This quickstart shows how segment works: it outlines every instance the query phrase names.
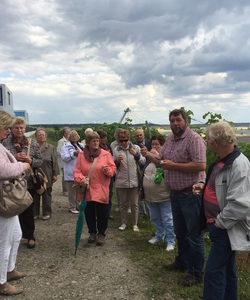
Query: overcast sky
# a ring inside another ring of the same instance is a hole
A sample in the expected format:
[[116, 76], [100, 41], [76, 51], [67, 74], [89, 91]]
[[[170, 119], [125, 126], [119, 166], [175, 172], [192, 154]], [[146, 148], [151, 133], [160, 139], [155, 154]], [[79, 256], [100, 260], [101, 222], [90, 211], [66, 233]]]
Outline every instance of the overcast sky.
[[167, 124], [169, 110], [183, 106], [193, 112], [196, 120], [203, 122], [202, 116], [207, 112], [220, 113], [226, 120], [236, 122], [250, 122], [250, 0], [237, 0], [118, 0], [0, 0], [0, 83], [6, 84], [13, 93], [14, 110], [28, 110], [30, 124], [47, 124], [103, 122], [110, 123], [119, 122], [125, 109], [129, 107], [132, 112], [126, 115], [135, 123], [143, 122]]

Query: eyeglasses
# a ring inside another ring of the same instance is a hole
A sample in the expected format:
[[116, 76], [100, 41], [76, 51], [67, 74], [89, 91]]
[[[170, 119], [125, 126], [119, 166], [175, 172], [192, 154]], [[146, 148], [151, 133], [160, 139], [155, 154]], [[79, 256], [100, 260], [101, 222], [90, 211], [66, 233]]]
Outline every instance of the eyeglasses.
[[128, 139], [124, 139], [126, 140], [119, 140], [120, 143], [127, 142], [128, 142]]

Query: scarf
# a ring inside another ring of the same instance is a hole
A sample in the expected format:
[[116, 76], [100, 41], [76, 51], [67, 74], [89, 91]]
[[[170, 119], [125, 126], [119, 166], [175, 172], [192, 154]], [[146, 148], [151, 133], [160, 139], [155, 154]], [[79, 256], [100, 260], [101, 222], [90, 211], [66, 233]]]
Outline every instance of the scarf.
[[17, 137], [12, 136], [12, 143], [17, 152], [18, 153], [23, 152], [21, 151], [25, 148], [28, 148], [28, 138], [24, 136], [23, 136], [21, 141], [19, 142]]
[[101, 152], [101, 148], [100, 147], [93, 153], [91, 153], [88, 146], [86, 146], [83, 151], [84, 156], [87, 161], [92, 162], [93, 162], [94, 158], [99, 156]]
[[[81, 149], [83, 152], [83, 148], [84, 149], [82, 145], [78, 142], [75, 144], [72, 142], [71, 143], [75, 149], [76, 150]], [[77, 144], [77, 145], [76, 146], [76, 144]]]

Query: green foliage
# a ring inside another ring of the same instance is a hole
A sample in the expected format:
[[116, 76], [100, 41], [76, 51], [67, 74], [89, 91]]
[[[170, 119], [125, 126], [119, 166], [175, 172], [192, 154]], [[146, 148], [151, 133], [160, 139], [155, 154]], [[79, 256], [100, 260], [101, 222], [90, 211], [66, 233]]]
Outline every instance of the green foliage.
[[191, 110], [187, 110], [183, 107], [182, 107], [179, 109], [183, 111], [187, 114], [188, 118], [188, 123], [191, 124], [191, 120], [193, 119], [190, 117], [194, 115], [192, 111]]
[[250, 160], [250, 144], [248, 143], [244, 143], [240, 142], [239, 144], [238, 142], [238, 146], [244, 155]]
[[207, 113], [203, 115], [203, 119], [206, 119], [208, 116], [208, 121], [207, 119], [206, 124], [212, 124], [218, 122], [222, 120], [222, 118], [221, 114], [214, 113], [208, 112]]

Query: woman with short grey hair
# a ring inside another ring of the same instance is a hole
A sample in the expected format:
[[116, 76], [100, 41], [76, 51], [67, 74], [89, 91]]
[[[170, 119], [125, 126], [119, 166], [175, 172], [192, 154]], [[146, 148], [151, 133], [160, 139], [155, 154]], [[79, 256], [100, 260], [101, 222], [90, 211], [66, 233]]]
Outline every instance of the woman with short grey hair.
[[77, 158], [79, 153], [83, 151], [84, 147], [79, 141], [80, 137], [76, 130], [73, 130], [69, 132], [68, 137], [68, 142], [62, 147], [61, 152], [61, 157], [63, 161], [64, 179], [65, 180], [68, 192], [69, 210], [70, 213], [77, 214], [80, 212], [77, 209], [76, 195], [76, 191], [73, 187], [74, 182], [74, 178], [73, 174]]

